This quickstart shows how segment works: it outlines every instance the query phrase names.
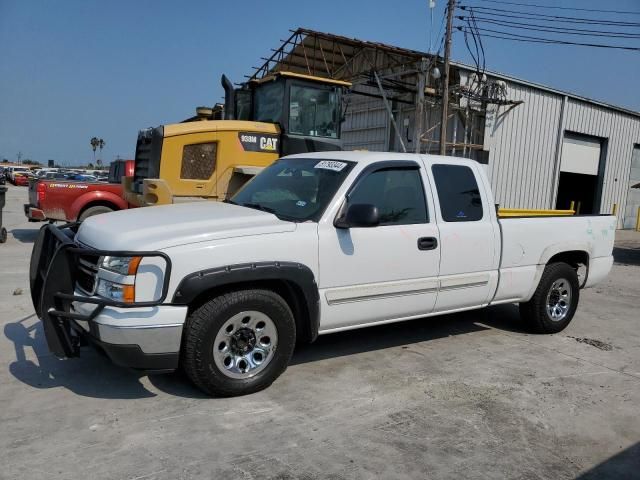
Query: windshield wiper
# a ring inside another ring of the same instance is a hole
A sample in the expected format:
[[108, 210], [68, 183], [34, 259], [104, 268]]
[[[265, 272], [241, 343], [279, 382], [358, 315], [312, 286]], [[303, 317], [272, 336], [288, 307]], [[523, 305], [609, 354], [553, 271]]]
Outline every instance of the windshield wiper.
[[257, 203], [243, 203], [242, 206], [249, 208], [260, 210], [265, 212], [274, 214], [276, 213], [275, 209], [268, 207], [262, 205]]
[[254, 203], [244, 203], [240, 205], [242, 206], [258, 210], [273, 214], [281, 220], [287, 221], [291, 221], [296, 223], [299, 222], [299, 219], [277, 212], [274, 208], [264, 206], [260, 204]]

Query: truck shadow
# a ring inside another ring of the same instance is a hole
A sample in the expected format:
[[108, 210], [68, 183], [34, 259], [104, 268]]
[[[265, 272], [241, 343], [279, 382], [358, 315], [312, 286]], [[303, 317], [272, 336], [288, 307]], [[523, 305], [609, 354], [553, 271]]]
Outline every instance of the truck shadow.
[[640, 266], [640, 247], [616, 246], [613, 250], [614, 262], [618, 264], [627, 265]]
[[105, 358], [93, 350], [86, 349], [82, 351], [83, 357], [81, 362], [74, 359], [60, 360], [48, 351], [41, 322], [32, 314], [15, 322], [6, 324], [4, 328], [4, 335], [14, 343], [16, 359], [9, 366], [9, 372], [18, 380], [35, 388], [44, 389], [62, 387], [82, 396], [98, 398], [120, 399], [152, 397], [156, 395], [146, 389], [140, 381], [140, 374], [113, 365]]
[[576, 480], [612, 480], [637, 478], [640, 471], [640, 442], [638, 442], [580, 475]]
[[[127, 399], [156, 397], [158, 393], [150, 390], [144, 384], [148, 382], [159, 391], [174, 396], [188, 398], [209, 398], [192, 385], [182, 372], [158, 375], [149, 375], [114, 365], [103, 355], [91, 348], [83, 348], [81, 359], [58, 359], [48, 351], [41, 322], [33, 314], [5, 325], [4, 334], [15, 346], [15, 359], [8, 368], [12, 376], [23, 383], [37, 389], [65, 388], [81, 396], [108, 399]], [[301, 364], [400, 346], [407, 347], [413, 344], [453, 336], [485, 331], [491, 328], [521, 332], [517, 307], [506, 305], [488, 309], [414, 320], [322, 336], [314, 343], [299, 345], [294, 353], [291, 364]]]
[[38, 233], [40, 229], [38, 227], [33, 229], [12, 229], [10, 232], [14, 238], [22, 243], [34, 243], [37, 237]]
[[521, 333], [525, 332], [520, 321], [517, 305], [502, 305], [491, 308], [412, 320], [320, 336], [313, 344], [305, 344], [297, 346], [290, 365], [300, 364], [395, 347], [404, 347], [419, 343], [457, 335], [461, 335], [488, 330], [493, 328]]

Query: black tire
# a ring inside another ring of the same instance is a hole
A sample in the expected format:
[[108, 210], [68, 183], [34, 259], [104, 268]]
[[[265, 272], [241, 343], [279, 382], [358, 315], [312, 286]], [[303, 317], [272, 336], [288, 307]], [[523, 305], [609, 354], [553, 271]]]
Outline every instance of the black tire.
[[[188, 376], [198, 388], [211, 395], [225, 397], [249, 394], [259, 391], [269, 386], [286, 370], [295, 346], [296, 338], [296, 327], [294, 317], [287, 303], [277, 294], [269, 290], [252, 289], [229, 292], [212, 299], [200, 306], [188, 317], [183, 335], [182, 366]], [[256, 311], [269, 317], [277, 331], [277, 342], [273, 356], [263, 369], [249, 378], [230, 378], [214, 361], [214, 342], [224, 324], [235, 315], [246, 311]]]
[[90, 207], [83, 211], [78, 218], [78, 221], [81, 222], [85, 220], [89, 217], [100, 214], [109, 213], [115, 210], [107, 206], [98, 205], [96, 206]]
[[[528, 328], [534, 333], [548, 334], [557, 333], [565, 329], [571, 321], [576, 311], [579, 300], [579, 283], [576, 269], [565, 263], [554, 263], [546, 266], [534, 295], [528, 302], [520, 304], [520, 313]], [[568, 284], [562, 287], [570, 292], [568, 307], [565, 315], [560, 319], [553, 319], [548, 310], [548, 297], [555, 282], [562, 279], [566, 279]]]
[[7, 240], [7, 232], [6, 228], [2, 227], [1, 229], [0, 227], [0, 243], [5, 243]]

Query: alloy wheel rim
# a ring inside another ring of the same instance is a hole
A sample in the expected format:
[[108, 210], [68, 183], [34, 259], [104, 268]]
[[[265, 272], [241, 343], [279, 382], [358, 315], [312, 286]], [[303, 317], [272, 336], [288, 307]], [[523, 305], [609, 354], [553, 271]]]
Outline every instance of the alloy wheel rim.
[[568, 314], [571, 304], [571, 287], [567, 279], [562, 278], [555, 280], [551, 286], [547, 295], [546, 308], [548, 317], [553, 321], [562, 321]]
[[229, 318], [222, 326], [216, 336], [213, 346], [213, 355], [215, 364], [224, 375], [236, 379], [246, 379], [254, 376], [264, 369], [273, 359], [277, 345], [277, 329], [271, 318], [262, 312], [254, 311], [243, 311]]

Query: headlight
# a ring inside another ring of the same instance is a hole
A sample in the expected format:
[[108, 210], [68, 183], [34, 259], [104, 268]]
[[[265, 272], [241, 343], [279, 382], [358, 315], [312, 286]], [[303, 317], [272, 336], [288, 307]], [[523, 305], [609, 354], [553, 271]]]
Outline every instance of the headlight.
[[135, 285], [127, 285], [118, 283], [103, 279], [99, 279], [96, 294], [102, 297], [112, 300], [125, 303], [133, 303], [135, 300]]
[[154, 302], [162, 298], [165, 281], [164, 275], [168, 267], [167, 260], [159, 255], [131, 256], [106, 255], [99, 258], [98, 269], [94, 293], [98, 296], [112, 301], [124, 303], [149, 302]]
[[[98, 274], [98, 284], [96, 290], [96, 295], [112, 300], [125, 303], [133, 303], [135, 300], [135, 279], [142, 257], [136, 256], [129, 257], [125, 256], [105, 256], [100, 258], [99, 265], [100, 269], [106, 270], [103, 275]], [[106, 273], [113, 272], [114, 275]]]
[[106, 256], [101, 258], [100, 267], [122, 275], [135, 275], [142, 258], [137, 256], [133, 257]]

